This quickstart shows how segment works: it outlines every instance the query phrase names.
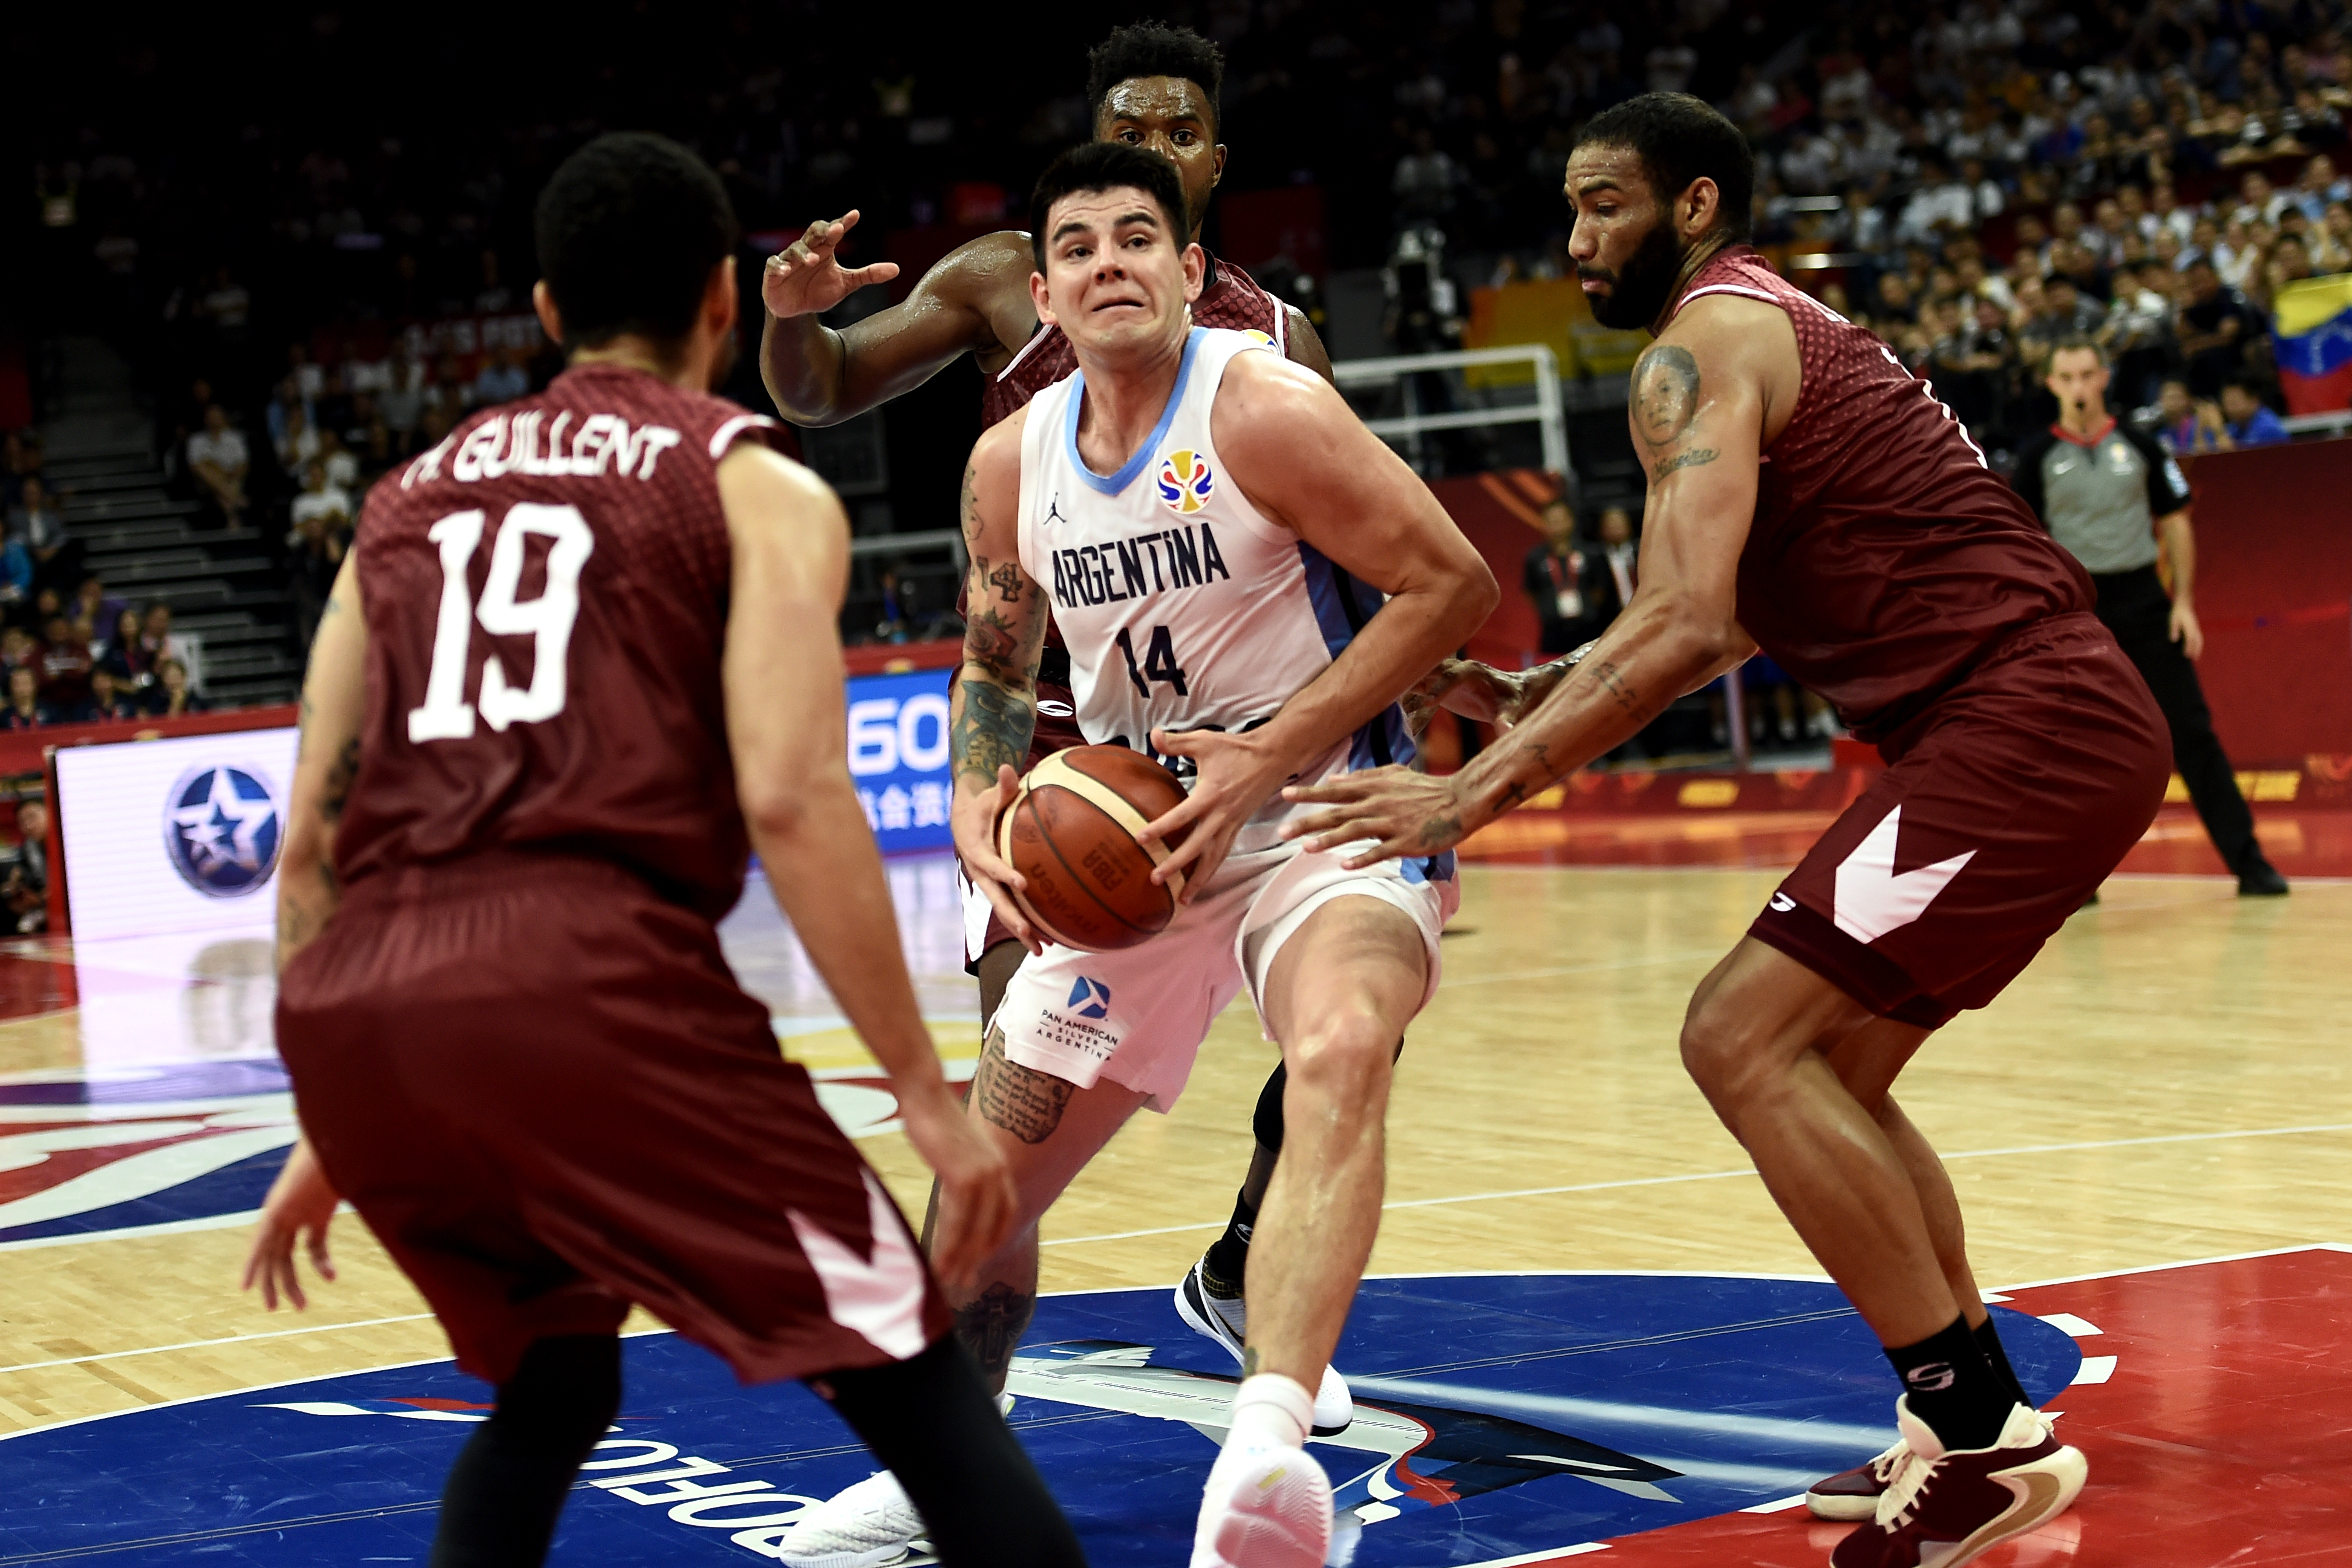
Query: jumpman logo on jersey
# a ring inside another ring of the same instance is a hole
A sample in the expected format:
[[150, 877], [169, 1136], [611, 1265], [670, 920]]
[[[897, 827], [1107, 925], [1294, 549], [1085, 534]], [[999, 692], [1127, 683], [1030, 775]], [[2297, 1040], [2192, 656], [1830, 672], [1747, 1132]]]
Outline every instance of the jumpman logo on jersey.
[[1049, 498], [1048, 512], [1042, 521], [1043, 524], [1049, 524], [1059, 521], [1067, 522], [1066, 519], [1058, 512], [1058, 493]]

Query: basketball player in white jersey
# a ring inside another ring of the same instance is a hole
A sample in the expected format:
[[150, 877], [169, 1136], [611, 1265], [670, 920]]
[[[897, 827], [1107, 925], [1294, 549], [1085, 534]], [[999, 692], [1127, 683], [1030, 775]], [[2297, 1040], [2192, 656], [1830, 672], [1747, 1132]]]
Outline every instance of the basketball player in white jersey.
[[[954, 728], [956, 846], [1029, 954], [1006, 992], [969, 1095], [970, 1112], [1013, 1165], [1022, 1202], [1018, 1238], [980, 1272], [973, 1296], [1003, 1280], [1024, 1305], [1035, 1289], [1038, 1216], [1138, 1108], [1172, 1106], [1212, 1019], [1246, 985], [1287, 1067], [1286, 1134], [1253, 1241], [1244, 1373], [1195, 1529], [1194, 1568], [1316, 1568], [1333, 1530], [1329, 1480], [1304, 1450], [1318, 1388], [1371, 1249], [1383, 1195], [1383, 1120], [1393, 1048], [1438, 982], [1438, 934], [1455, 900], [1451, 858], [1385, 863], [1370, 875], [1281, 841], [1281, 788], [1412, 755], [1396, 701], [1485, 619], [1497, 598], [1492, 574], [1426, 489], [1323, 382], [1246, 334], [1190, 326], [1204, 258], [1184, 235], [1182, 195], [1171, 165], [1134, 147], [1097, 142], [1069, 152], [1042, 177], [1032, 207], [1037, 311], [1073, 342], [1079, 369], [981, 437], [966, 476], [962, 521], [971, 555], [969, 627]], [[992, 839], [1029, 742], [1047, 600], [1070, 652], [1077, 721], [1087, 740], [1148, 750], [1188, 784], [1189, 798], [1146, 831], [1173, 848], [1153, 876], [1181, 886], [1179, 913], [1164, 932], [1128, 951], [1091, 955], [1043, 942], [1021, 913]], [[1338, 573], [1369, 586], [1360, 604], [1339, 602]]]

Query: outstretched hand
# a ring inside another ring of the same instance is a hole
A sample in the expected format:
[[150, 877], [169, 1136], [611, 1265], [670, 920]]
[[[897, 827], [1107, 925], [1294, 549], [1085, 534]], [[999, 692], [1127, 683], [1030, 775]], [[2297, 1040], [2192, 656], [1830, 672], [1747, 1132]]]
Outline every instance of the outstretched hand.
[[1442, 661], [1401, 701], [1409, 731], [1418, 743], [1439, 708], [1477, 721], [1490, 723], [1505, 732], [1539, 705], [1595, 645], [1589, 642], [1569, 654], [1521, 672], [1505, 671], [1475, 660], [1450, 658]]
[[266, 1198], [243, 1274], [240, 1289], [260, 1288], [266, 1309], [275, 1311], [281, 1292], [296, 1310], [308, 1307], [292, 1254], [299, 1239], [320, 1279], [331, 1282], [336, 1277], [328, 1245], [328, 1230], [340, 1201], [305, 1138], [299, 1140]]
[[900, 1116], [905, 1131], [919, 1157], [935, 1172], [940, 1183], [939, 1222], [932, 1235], [930, 1259], [938, 1277], [952, 1290], [968, 1289], [979, 1269], [1011, 1237], [1018, 1214], [1018, 1192], [1005, 1156], [973, 1125], [961, 1103], [941, 1084], [900, 1100]]
[[1437, 855], [1461, 842], [1471, 831], [1465, 805], [1457, 799], [1451, 778], [1427, 775], [1396, 764], [1342, 774], [1315, 784], [1285, 788], [1283, 797], [1292, 802], [1328, 805], [1335, 809], [1297, 817], [1282, 828], [1284, 838], [1306, 837], [1308, 851], [1322, 852], [1369, 840], [1372, 844], [1342, 862], [1348, 869], [1361, 868], [1389, 858]]
[[761, 281], [762, 301], [769, 314], [779, 319], [825, 311], [859, 289], [896, 279], [900, 268], [887, 260], [854, 269], [842, 268], [837, 258], [837, 249], [860, 219], [855, 208], [836, 220], [814, 222], [798, 241], [767, 260]]

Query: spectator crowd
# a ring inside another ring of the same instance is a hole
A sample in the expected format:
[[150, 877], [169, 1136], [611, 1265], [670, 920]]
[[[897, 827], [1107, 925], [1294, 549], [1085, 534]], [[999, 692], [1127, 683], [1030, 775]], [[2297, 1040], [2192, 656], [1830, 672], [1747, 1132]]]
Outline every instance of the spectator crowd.
[[0, 460], [0, 517], [5, 517], [5, 537], [0, 537], [0, 681], [5, 682], [5, 707], [0, 709], [0, 730], [176, 715], [205, 709], [193, 684], [198, 658], [190, 641], [173, 633], [172, 606], [160, 600], [135, 606], [108, 593], [100, 577], [81, 572], [81, 553], [66, 533], [45, 475], [41, 442], [32, 430], [7, 433]]
[[[520, 394], [555, 365], [529, 320], [530, 206], [547, 171], [583, 138], [624, 121], [678, 135], [719, 169], [752, 237], [742, 268], [748, 291], [760, 251], [814, 216], [861, 210], [853, 260], [877, 259], [907, 234], [934, 246], [1016, 218], [1017, 195], [1057, 148], [1087, 133], [1083, 53], [1110, 25], [1146, 14], [1198, 27], [1226, 52], [1221, 120], [1229, 193], [1315, 186], [1320, 216], [1270, 258], [1235, 252], [1213, 215], [1207, 238], [1319, 316], [1318, 274], [1386, 268], [1398, 348], [1447, 347], [1474, 287], [1569, 271], [1560, 171], [1579, 124], [1641, 90], [1690, 90], [1743, 125], [1758, 149], [1757, 239], [1794, 278], [1884, 335], [1997, 456], [2048, 420], [2037, 361], [2060, 334], [2091, 334], [2115, 361], [2116, 402], [2185, 453], [2281, 438], [2271, 303], [2284, 285], [2352, 266], [2352, 193], [2343, 141], [2352, 87], [2345, 0], [1454, 0], [1370, 8], [1327, 0], [1193, 0], [1111, 11], [1046, 3], [1011, 31], [951, 25], [919, 33], [874, 13], [813, 3], [700, 11], [592, 2], [562, 30], [425, 2], [424, 11], [325, 13], [232, 38], [193, 19], [42, 44], [26, 113], [37, 137], [27, 295], [113, 334], [145, 375], [179, 481], [220, 529], [250, 532], [278, 562], [308, 626], [341, 556], [362, 488], [477, 405]], [[484, 75], [432, 43], [459, 23], [481, 60], [530, 57], [532, 72]], [[729, 391], [762, 406], [747, 353]]]

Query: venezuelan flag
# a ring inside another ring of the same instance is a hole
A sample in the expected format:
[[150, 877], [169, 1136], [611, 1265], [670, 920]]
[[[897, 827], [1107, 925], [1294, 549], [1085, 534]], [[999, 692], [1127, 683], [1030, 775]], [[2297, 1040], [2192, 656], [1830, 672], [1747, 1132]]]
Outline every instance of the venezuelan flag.
[[2276, 359], [2283, 393], [2291, 415], [2352, 408], [2352, 273], [2289, 282], [2278, 290], [2273, 302]]

